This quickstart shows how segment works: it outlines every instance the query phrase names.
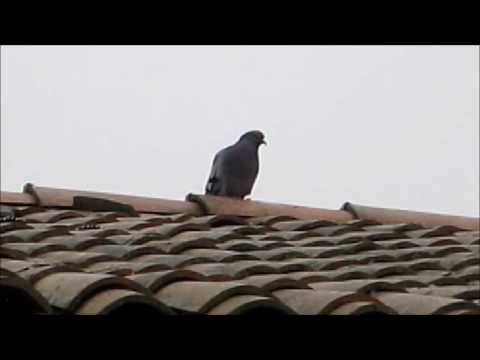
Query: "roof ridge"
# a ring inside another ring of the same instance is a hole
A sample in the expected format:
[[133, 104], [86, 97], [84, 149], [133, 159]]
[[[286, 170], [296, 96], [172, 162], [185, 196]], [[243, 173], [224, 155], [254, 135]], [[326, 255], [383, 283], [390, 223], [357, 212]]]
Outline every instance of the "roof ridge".
[[72, 208], [75, 196], [84, 196], [113, 201], [132, 206], [137, 212], [154, 213], [182, 213], [190, 215], [204, 215], [209, 214], [247, 216], [290, 216], [300, 219], [323, 220], [332, 220], [338, 222], [344, 222], [357, 219], [372, 220], [381, 223], [400, 223], [405, 222], [416, 223], [426, 227], [431, 227], [448, 225], [469, 230], [480, 230], [480, 219], [476, 217], [468, 217], [415, 211], [383, 208], [344, 203], [340, 209], [336, 210], [250, 200], [245, 200], [209, 195], [188, 194], [184, 200], [173, 200], [140, 196], [58, 188], [36, 186], [30, 183], [26, 183], [21, 193], [1, 191], [0, 204], [31, 205], [46, 207], [61, 207]]

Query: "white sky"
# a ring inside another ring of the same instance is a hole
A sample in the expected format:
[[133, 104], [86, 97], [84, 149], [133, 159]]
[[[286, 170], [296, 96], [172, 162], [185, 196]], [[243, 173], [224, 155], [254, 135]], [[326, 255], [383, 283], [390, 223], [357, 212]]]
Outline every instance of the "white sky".
[[337, 209], [346, 201], [366, 205], [474, 216], [479, 216], [479, 49], [472, 46], [46, 46], [8, 46], [1, 49], [1, 190], [20, 191], [26, 182], [44, 186], [133, 194], [182, 200], [188, 192], [202, 193], [213, 157], [218, 150], [233, 143], [245, 131], [259, 129], [265, 133], [268, 146], [260, 149], [260, 172], [251, 197], [258, 200]]

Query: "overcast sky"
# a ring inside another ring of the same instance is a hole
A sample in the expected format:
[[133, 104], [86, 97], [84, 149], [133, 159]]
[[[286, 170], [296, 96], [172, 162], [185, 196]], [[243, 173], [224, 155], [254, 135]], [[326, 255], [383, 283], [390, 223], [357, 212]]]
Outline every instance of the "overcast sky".
[[242, 133], [255, 128], [264, 131], [268, 145], [260, 149], [260, 172], [251, 197], [258, 200], [337, 209], [346, 201], [366, 205], [474, 216], [479, 216], [479, 49], [472, 46], [45, 46], [8, 46], [1, 49], [1, 190], [20, 191], [26, 182], [44, 186], [131, 194], [182, 200], [188, 192], [203, 193], [213, 157], [218, 150], [235, 142]]

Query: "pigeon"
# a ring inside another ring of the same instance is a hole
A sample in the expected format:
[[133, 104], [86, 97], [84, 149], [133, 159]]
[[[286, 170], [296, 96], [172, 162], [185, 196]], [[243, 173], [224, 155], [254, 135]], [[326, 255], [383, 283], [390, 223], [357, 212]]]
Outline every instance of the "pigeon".
[[206, 186], [205, 193], [213, 195], [239, 198], [243, 199], [246, 195], [250, 194], [257, 176], [259, 168], [258, 149], [261, 144], [265, 144], [264, 135], [261, 131], [250, 131], [242, 135], [236, 143], [223, 149], [216, 154], [214, 158], [211, 170]]

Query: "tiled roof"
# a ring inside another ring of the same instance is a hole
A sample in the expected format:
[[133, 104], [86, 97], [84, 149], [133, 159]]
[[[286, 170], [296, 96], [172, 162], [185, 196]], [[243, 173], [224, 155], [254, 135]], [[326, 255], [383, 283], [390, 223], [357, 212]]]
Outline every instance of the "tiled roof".
[[[445, 216], [438, 218], [429, 213], [427, 221], [441, 222], [434, 226], [426, 226], [422, 219], [418, 221], [387, 221], [381, 222], [343, 210], [310, 209], [284, 206], [255, 208], [258, 202], [207, 197], [201, 206], [194, 202], [156, 201], [124, 196], [122, 205], [73, 197], [73, 192], [31, 187], [28, 193], [2, 193], [2, 219], [0, 223], [0, 290], [3, 306], [9, 313], [108, 314], [150, 313], [167, 314], [261, 314], [274, 313], [297, 314], [480, 314], [480, 233], [475, 219]], [[117, 201], [119, 196], [95, 196]], [[202, 201], [203, 197], [193, 196], [190, 200]]]

